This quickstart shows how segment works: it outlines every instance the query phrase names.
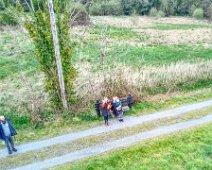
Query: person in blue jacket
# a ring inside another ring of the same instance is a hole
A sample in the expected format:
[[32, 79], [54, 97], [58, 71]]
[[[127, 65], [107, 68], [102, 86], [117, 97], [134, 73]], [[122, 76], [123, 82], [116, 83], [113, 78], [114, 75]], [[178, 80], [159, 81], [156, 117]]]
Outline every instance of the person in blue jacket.
[[123, 113], [122, 106], [121, 102], [117, 96], [115, 97], [113, 97], [113, 103], [112, 101], [113, 105], [113, 106], [116, 117], [118, 117], [118, 120], [121, 122], [123, 122]]
[[0, 116], [0, 139], [4, 141], [7, 147], [9, 155], [10, 153], [11, 155], [13, 150], [13, 152], [17, 152], [17, 150], [14, 145], [13, 136], [17, 135], [16, 131], [13, 126], [10, 120], [9, 119], [5, 119], [5, 117], [4, 116]]

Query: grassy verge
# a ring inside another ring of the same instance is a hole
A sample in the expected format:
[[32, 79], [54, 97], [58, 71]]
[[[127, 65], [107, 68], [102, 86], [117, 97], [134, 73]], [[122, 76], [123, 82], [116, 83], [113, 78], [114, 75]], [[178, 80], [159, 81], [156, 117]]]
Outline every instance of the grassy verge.
[[[212, 99], [212, 92], [209, 88], [209, 91], [200, 93], [202, 92], [200, 91], [199, 93], [193, 94], [191, 93], [190, 95], [185, 93], [184, 95], [180, 95], [172, 97], [167, 96], [165, 95], [161, 98], [157, 98], [152, 100], [148, 99], [145, 100], [140, 103], [136, 104], [128, 113], [129, 115], [138, 114], [147, 114], [158, 111], [166, 109], [169, 109], [177, 107], [181, 105], [203, 101], [208, 99]], [[163, 98], [164, 96], [164, 100]]]
[[1, 167], [5, 168], [6, 169], [15, 167], [30, 163], [37, 161], [41, 161], [45, 159], [47, 159], [58, 156], [61, 156], [70, 152], [78, 150], [87, 147], [96, 145], [101, 143], [108, 142], [118, 139], [122, 138], [155, 128], [159, 126], [163, 126], [173, 124], [179, 122], [186, 121], [191, 119], [198, 118], [205, 116], [212, 113], [212, 106], [205, 109], [200, 110], [177, 116], [178, 117], [169, 117], [164, 119], [160, 119], [155, 121], [142, 123], [143, 124], [139, 125], [133, 127], [116, 130], [112, 132], [104, 133], [87, 137], [71, 142], [64, 144], [53, 146], [48, 147], [41, 150], [30, 152], [25, 153], [18, 156], [15, 156], [7, 158], [0, 160]]
[[[30, 118], [28, 121], [28, 117], [21, 117], [21, 115], [16, 115], [11, 113], [10, 117], [18, 131], [18, 135], [16, 137], [16, 143], [19, 144], [35, 140], [41, 139], [45, 139], [51, 137], [85, 129], [99, 125], [101, 125], [103, 121], [102, 118], [97, 118], [95, 112], [91, 111], [90, 113], [86, 113], [77, 115], [71, 118], [65, 117], [61, 117], [56, 118], [52, 117], [53, 120], [49, 120], [42, 126], [38, 128], [34, 128], [30, 122]], [[137, 104], [129, 111], [124, 114], [127, 115], [137, 115], [148, 114], [152, 113], [166, 109], [170, 109], [186, 104], [198, 102], [210, 99], [212, 99], [212, 91], [210, 90], [206, 92], [201, 92], [201, 91], [197, 94], [186, 94], [176, 97], [170, 97], [166, 96], [165, 99], [160, 99], [150, 100], [148, 99]], [[0, 148], [3, 147], [0, 143]]]
[[211, 169], [212, 167], [211, 160], [212, 162], [212, 124], [209, 124], [202, 127], [191, 130], [188, 130], [182, 133], [173, 134], [166, 137], [161, 137], [153, 140], [149, 140], [143, 143], [130, 147], [121, 150], [117, 150], [104, 155], [89, 159], [79, 161], [73, 164], [68, 164], [54, 169], [67, 170], [81, 170], [85, 169], [94, 170], [110, 169], [123, 170], [127, 169], [130, 170], [138, 170], [155, 169], [159, 170], [170, 169]]
[[150, 29], [165, 30], [185, 30], [192, 29], [207, 28], [212, 28], [212, 24], [172, 24], [168, 23], [170, 24], [159, 23], [155, 23], [154, 26], [145, 28], [146, 29]]

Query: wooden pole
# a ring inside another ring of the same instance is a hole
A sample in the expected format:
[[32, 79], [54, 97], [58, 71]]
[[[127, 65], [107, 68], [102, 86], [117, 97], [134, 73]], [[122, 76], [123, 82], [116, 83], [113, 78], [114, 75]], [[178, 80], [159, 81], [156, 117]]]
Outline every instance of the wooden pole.
[[65, 88], [63, 73], [62, 67], [60, 54], [59, 43], [57, 34], [56, 25], [54, 14], [54, 7], [52, 1], [53, 0], [47, 0], [48, 4], [49, 11], [50, 17], [51, 26], [53, 39], [55, 52], [56, 61], [57, 65], [58, 75], [60, 85], [62, 101], [64, 109], [66, 109], [68, 108], [67, 103]]

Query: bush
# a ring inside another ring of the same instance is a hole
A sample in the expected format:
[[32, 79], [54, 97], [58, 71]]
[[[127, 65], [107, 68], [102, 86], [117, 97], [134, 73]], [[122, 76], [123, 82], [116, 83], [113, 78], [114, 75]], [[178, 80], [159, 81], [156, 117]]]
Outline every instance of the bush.
[[192, 5], [189, 10], [189, 15], [192, 16], [196, 8], [196, 6], [194, 5]]
[[104, 1], [101, 3], [95, 3], [90, 7], [89, 12], [92, 15], [96, 16], [111, 15], [122, 15], [123, 13], [123, 12], [120, 1], [118, 1], [112, 0], [114, 1], [104, 2]]
[[20, 20], [20, 14], [15, 8], [11, 6], [12, 7], [9, 7], [5, 10], [0, 12], [0, 25], [18, 25]]
[[70, 25], [72, 26], [83, 25], [89, 25], [91, 22], [88, 14], [84, 6], [79, 4], [77, 5], [76, 5], [71, 8], [71, 12], [69, 12], [73, 15], [70, 16], [71, 21]]
[[0, 0], [0, 10], [4, 10], [5, 8], [5, 4], [3, 0]]
[[206, 17], [211, 21], [212, 21], [212, 3], [207, 9], [206, 13]]
[[193, 13], [193, 17], [197, 19], [202, 19], [204, 15], [203, 13], [203, 9], [202, 8], [199, 8], [195, 9]]
[[165, 17], [165, 13], [163, 11], [159, 10], [157, 14], [157, 17]]
[[156, 17], [158, 12], [156, 8], [151, 8], [149, 15], [152, 17]]
[[104, 4], [104, 6], [103, 6], [104, 8], [102, 8], [105, 12], [106, 15], [121, 15], [123, 14], [123, 10], [122, 10], [120, 1], [114, 0], [112, 1], [107, 2], [109, 3]]
[[95, 3], [89, 8], [89, 11], [90, 15], [98, 16], [102, 16], [103, 15], [103, 11], [101, 9], [101, 4]]

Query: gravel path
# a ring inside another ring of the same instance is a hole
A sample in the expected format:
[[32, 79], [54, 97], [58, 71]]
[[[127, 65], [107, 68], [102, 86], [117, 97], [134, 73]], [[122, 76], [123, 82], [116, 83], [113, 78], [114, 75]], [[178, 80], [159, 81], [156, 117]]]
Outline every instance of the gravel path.
[[149, 139], [174, 132], [181, 130], [198, 126], [207, 123], [212, 122], [212, 115], [209, 115], [202, 118], [175, 124], [173, 125], [165, 126], [153, 129], [153, 130], [148, 131], [131, 136], [121, 139], [106, 143], [86, 148], [78, 151], [72, 152], [66, 155], [49, 159], [20, 167], [11, 170], [39, 170], [53, 167], [84, 158], [86, 158], [100, 154], [110, 150], [128, 146], [137, 143], [135, 142], [140, 142]]
[[[212, 105], [212, 100], [208, 100], [203, 102], [187, 105], [177, 108], [169, 110], [154, 113], [154, 114], [147, 115], [141, 116], [131, 116], [125, 117], [125, 121], [122, 123], [117, 123], [117, 120], [112, 120], [109, 127], [102, 126], [98, 126], [93, 128], [78, 132], [75, 132], [68, 134], [43, 140], [23, 144], [17, 147], [18, 151], [17, 155], [18, 154], [24, 153], [30, 151], [42, 149], [42, 148], [58, 144], [65, 143], [85, 137], [92, 135], [100, 134], [101, 133], [113, 131], [119, 129], [123, 129], [123, 128], [135, 126], [144, 122], [152, 121], [163, 118], [168, 117], [175, 116], [203, 108]], [[6, 148], [2, 150], [0, 150], [0, 159], [8, 156]]]

